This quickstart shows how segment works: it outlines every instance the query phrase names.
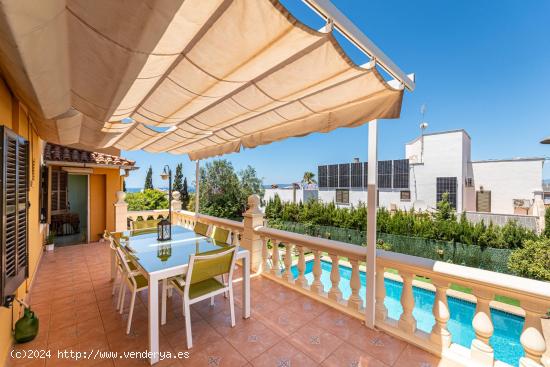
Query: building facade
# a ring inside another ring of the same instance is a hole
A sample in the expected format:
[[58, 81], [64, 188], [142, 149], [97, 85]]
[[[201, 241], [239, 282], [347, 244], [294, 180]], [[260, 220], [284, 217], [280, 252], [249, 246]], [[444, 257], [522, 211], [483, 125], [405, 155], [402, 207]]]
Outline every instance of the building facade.
[[[463, 211], [511, 215], [521, 215], [540, 216], [543, 188], [543, 168], [544, 158], [520, 158], [471, 161], [471, 138], [465, 130], [456, 130], [437, 133], [424, 134], [405, 145], [405, 159], [378, 161], [378, 203], [381, 208], [409, 210], [413, 207], [420, 210], [434, 210], [446, 192], [449, 200], [459, 213]], [[355, 159], [353, 162], [318, 166], [318, 199], [324, 202], [334, 202], [340, 206], [349, 206], [367, 202], [367, 176], [368, 164]], [[278, 194], [283, 201], [291, 201], [282, 189], [266, 189], [266, 199]]]

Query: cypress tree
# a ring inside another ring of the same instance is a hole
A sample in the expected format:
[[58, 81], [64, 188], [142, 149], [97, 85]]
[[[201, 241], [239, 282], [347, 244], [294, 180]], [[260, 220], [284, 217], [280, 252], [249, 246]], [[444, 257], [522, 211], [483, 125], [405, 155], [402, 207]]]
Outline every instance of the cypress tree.
[[150, 190], [154, 189], [153, 184], [152, 176], [153, 176], [152, 166], [150, 166], [147, 172], [145, 180], [144, 189], [145, 190], [152, 189]]
[[176, 167], [173, 186], [173, 191], [178, 191], [183, 196], [182, 192], [183, 190], [183, 167], [182, 163], [178, 163]]
[[183, 187], [181, 193], [181, 195], [182, 207], [187, 209], [187, 207], [189, 203], [190, 198], [188, 190], [188, 186], [186, 177], [185, 176], [183, 183]]

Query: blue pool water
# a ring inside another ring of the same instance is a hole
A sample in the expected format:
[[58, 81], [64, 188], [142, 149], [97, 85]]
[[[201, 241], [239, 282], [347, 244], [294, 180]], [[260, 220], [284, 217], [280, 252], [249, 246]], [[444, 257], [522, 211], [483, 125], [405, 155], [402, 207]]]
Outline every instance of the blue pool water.
[[[519, 341], [524, 321], [523, 317], [516, 316], [499, 310], [491, 309], [491, 315], [494, 326], [494, 333], [490, 341], [495, 351], [495, 358], [516, 367], [520, 357], [524, 354], [523, 349]], [[476, 335], [471, 325], [476, 307], [473, 303], [452, 297], [448, 297], [448, 305], [450, 313], [450, 319], [448, 323], [448, 328], [452, 335], [452, 342], [469, 348]], [[413, 292], [415, 303], [413, 315], [417, 321], [417, 329], [430, 333], [435, 321], [432, 311], [435, 296], [434, 292], [413, 286]], [[403, 311], [400, 302], [402, 283], [385, 278], [386, 297], [384, 303], [388, 311], [388, 317], [397, 321]], [[344, 298], [348, 299], [351, 294], [350, 282], [351, 276], [351, 268], [339, 265], [341, 278], [339, 287]], [[321, 281], [327, 293], [331, 286], [330, 275], [332, 263], [323, 261], [321, 263], [322, 270]], [[305, 275], [310, 285], [313, 280], [313, 261], [307, 261]], [[366, 272], [360, 272], [361, 289], [360, 296], [365, 304]], [[294, 265], [291, 270], [294, 276], [298, 276], [298, 269]]]

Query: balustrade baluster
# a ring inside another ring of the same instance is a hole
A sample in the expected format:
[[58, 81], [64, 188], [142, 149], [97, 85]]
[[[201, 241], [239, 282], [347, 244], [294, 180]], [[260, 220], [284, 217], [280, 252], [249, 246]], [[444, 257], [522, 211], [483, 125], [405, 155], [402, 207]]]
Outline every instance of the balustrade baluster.
[[272, 263], [273, 265], [271, 269], [271, 273], [274, 275], [278, 276], [280, 275], [279, 258], [279, 252], [278, 243], [276, 240], [272, 239]]
[[311, 291], [317, 294], [319, 294], [323, 292], [324, 291], [323, 286], [321, 282], [322, 268], [321, 270], [321, 252], [318, 250], [312, 250], [314, 257], [313, 275], [314, 277], [313, 281], [311, 285]]
[[267, 238], [263, 237], [261, 237], [262, 245], [262, 272], [267, 272], [269, 268], [269, 260], [268, 262], [269, 257], [268, 240]]
[[357, 259], [349, 259], [352, 267], [352, 272], [350, 281], [350, 285], [352, 292], [348, 301], [348, 307], [354, 310], [360, 310], [362, 305], [362, 301], [359, 295], [360, 290], [361, 286], [359, 272], [359, 263]]
[[451, 343], [451, 335], [447, 327], [450, 316], [448, 306], [447, 295], [446, 293], [449, 286], [449, 282], [445, 280], [433, 278], [431, 283], [436, 287], [436, 291], [433, 309], [433, 314], [435, 319], [435, 323], [432, 328], [430, 338], [435, 344], [443, 349], [449, 348]]
[[491, 319], [490, 307], [489, 304], [493, 297], [491, 292], [484, 290], [478, 290], [474, 289], [474, 294], [477, 299], [476, 315], [475, 315], [472, 323], [476, 337], [471, 344], [471, 359], [480, 366], [493, 366], [494, 360], [494, 351], [489, 342], [490, 337], [493, 335], [494, 329]]
[[525, 312], [525, 318], [524, 327], [520, 338], [520, 342], [524, 348], [525, 356], [520, 359], [520, 367], [529, 367], [533, 366], [542, 367], [545, 362], [547, 366], [550, 366], [550, 358], [543, 362], [543, 355], [546, 350], [546, 345], [542, 331], [541, 317], [544, 316], [548, 306], [543, 304], [526, 301], [521, 301], [521, 306]]
[[285, 266], [285, 277], [288, 283], [294, 283], [294, 278], [293, 274], [291, 270], [292, 264], [292, 250], [293, 246], [291, 243], [287, 242], [285, 245], [285, 256], [284, 260]]
[[297, 279], [297, 283], [303, 288], [306, 288], [308, 284], [307, 285], [307, 280], [305, 276], [306, 265], [305, 264], [305, 254], [304, 256], [305, 248], [302, 246], [297, 246], [299, 256], [298, 261], [298, 267], [299, 275]]
[[339, 259], [337, 254], [333, 253], [329, 255], [332, 261], [331, 272], [330, 276], [331, 284], [331, 288], [328, 295], [330, 299], [334, 300], [338, 302], [342, 299], [342, 294], [339, 288], [340, 277], [339, 268]]
[[383, 265], [377, 264], [376, 269], [376, 277], [375, 308], [375, 316], [376, 320], [383, 321], [387, 320], [387, 310], [384, 302], [386, 295], [385, 284], [385, 280], [384, 275], [385, 269]]
[[402, 313], [398, 323], [399, 328], [408, 333], [413, 334], [416, 330], [416, 321], [412, 313], [414, 308], [414, 300], [412, 282], [414, 274], [404, 271], [400, 271], [399, 273], [403, 280], [403, 285], [401, 299], [401, 304], [403, 309], [403, 313]]

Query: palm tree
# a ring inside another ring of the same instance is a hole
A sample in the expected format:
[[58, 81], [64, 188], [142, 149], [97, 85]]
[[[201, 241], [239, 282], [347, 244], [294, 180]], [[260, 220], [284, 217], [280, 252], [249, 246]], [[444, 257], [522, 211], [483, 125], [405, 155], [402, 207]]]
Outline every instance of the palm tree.
[[303, 176], [302, 183], [308, 185], [315, 184], [316, 182], [315, 178], [314, 180], [315, 175], [313, 172], [307, 171], [306, 171]]

